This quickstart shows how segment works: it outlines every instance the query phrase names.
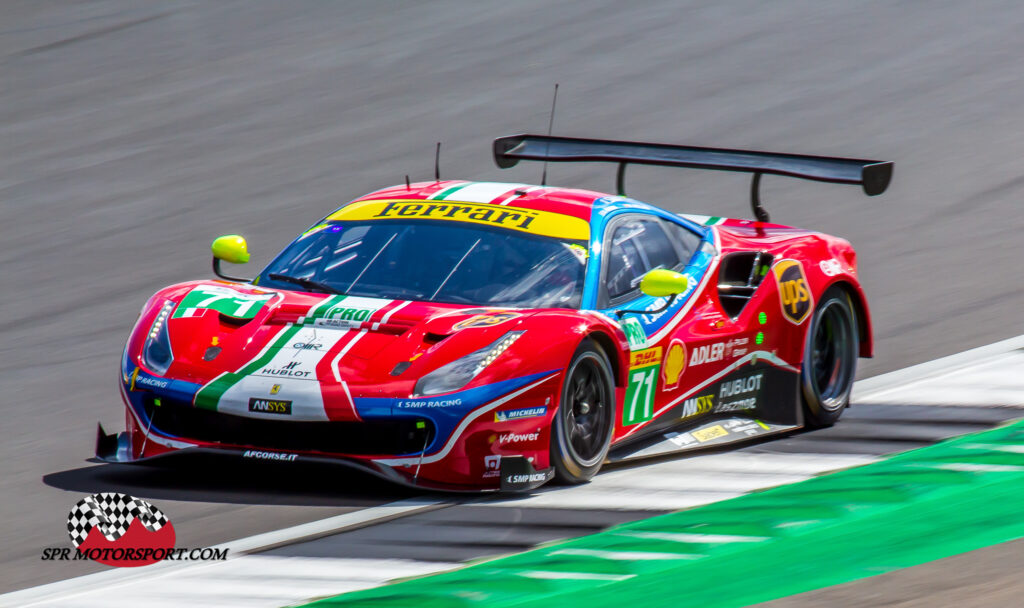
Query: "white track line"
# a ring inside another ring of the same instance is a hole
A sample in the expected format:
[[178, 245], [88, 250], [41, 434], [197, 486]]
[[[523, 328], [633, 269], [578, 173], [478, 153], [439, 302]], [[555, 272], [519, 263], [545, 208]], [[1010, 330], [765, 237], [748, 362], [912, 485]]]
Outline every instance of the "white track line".
[[228, 549], [228, 562], [162, 562], [141, 568], [118, 568], [0, 595], [0, 607], [58, 605], [64, 606], [87, 605], [93, 601], [79, 598], [102, 598], [107, 606], [134, 606], [138, 603], [118, 603], [116, 588], [141, 584], [148, 586], [161, 579], [180, 581], [202, 571], [215, 575], [217, 568], [236, 560], [250, 560], [243, 554], [279, 545], [337, 532], [409, 514], [442, 504], [444, 501], [412, 498], [347, 513], [316, 521], [228, 542], [217, 546]]
[[80, 594], [60, 596], [27, 605], [40, 607], [106, 608], [124, 606], [144, 606], [148, 608], [195, 606], [244, 606], [248, 608], [276, 608], [315, 597], [327, 596], [374, 587], [396, 578], [418, 576], [455, 568], [458, 564], [406, 560], [279, 557], [253, 555], [218, 563], [202, 569], [183, 569], [167, 576], [139, 578], [111, 588], [97, 589]]
[[536, 507], [578, 509], [615, 509], [665, 511], [689, 508], [735, 497], [757, 490], [800, 481], [825, 472], [866, 464], [875, 460], [872, 456], [860, 455], [765, 453], [736, 452], [697, 456], [609, 472], [598, 476], [585, 486], [543, 488], [531, 496], [480, 502], [484, 506], [507, 507]]
[[990, 407], [1024, 408], [1024, 344], [1024, 335], [857, 382], [854, 387], [853, 400], [855, 404], [872, 404]]

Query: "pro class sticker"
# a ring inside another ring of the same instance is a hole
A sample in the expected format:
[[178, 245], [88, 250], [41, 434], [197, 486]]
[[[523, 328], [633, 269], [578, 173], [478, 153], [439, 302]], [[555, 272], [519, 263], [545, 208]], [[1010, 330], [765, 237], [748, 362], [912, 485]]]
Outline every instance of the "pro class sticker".
[[774, 265], [773, 270], [778, 284], [780, 301], [783, 315], [790, 321], [798, 325], [802, 323], [810, 314], [813, 309], [814, 303], [803, 267], [799, 261], [790, 259], [780, 261]]
[[357, 328], [370, 319], [373, 315], [392, 303], [392, 300], [340, 295], [334, 295], [326, 298], [307, 315], [300, 320], [302, 324], [331, 329], [340, 329]]
[[631, 351], [641, 350], [645, 348], [647, 340], [647, 336], [640, 322], [635, 317], [628, 317], [621, 321], [621, 326], [626, 337]]

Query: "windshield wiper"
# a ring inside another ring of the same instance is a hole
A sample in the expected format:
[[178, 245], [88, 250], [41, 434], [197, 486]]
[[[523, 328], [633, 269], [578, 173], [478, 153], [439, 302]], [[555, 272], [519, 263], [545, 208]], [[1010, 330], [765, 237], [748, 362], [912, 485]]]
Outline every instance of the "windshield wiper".
[[291, 276], [277, 273], [269, 273], [268, 276], [271, 280], [280, 281], [295, 284], [311, 290], [334, 294], [341, 294], [342, 292], [326, 284], [308, 278]]

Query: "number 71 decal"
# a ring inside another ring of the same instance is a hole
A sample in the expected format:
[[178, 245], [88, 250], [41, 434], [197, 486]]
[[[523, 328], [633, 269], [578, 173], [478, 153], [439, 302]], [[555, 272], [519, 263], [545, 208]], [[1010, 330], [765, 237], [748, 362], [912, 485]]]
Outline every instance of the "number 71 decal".
[[631, 352], [630, 365], [623, 414], [623, 426], [630, 426], [652, 419], [654, 411], [654, 399], [662, 358], [662, 351], [660, 347]]
[[243, 293], [230, 289], [217, 286], [198, 286], [191, 291], [181, 300], [171, 318], [195, 316], [202, 309], [213, 309], [227, 316], [242, 319], [251, 319], [261, 310], [266, 302], [273, 297], [273, 294], [260, 295]]

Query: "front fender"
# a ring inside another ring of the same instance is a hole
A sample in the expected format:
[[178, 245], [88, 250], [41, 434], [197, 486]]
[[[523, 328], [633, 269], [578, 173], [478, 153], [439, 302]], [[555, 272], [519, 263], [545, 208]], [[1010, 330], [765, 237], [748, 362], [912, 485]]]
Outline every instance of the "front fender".
[[570, 311], [554, 310], [538, 312], [530, 319], [533, 332], [529, 331], [516, 343], [517, 351], [524, 354], [524, 359], [518, 365], [526, 365], [530, 371], [540, 371], [557, 367], [565, 369], [582, 341], [589, 338], [595, 341], [605, 352], [611, 364], [616, 386], [624, 386], [628, 365], [629, 346], [624, 331], [616, 320], [596, 311]]

